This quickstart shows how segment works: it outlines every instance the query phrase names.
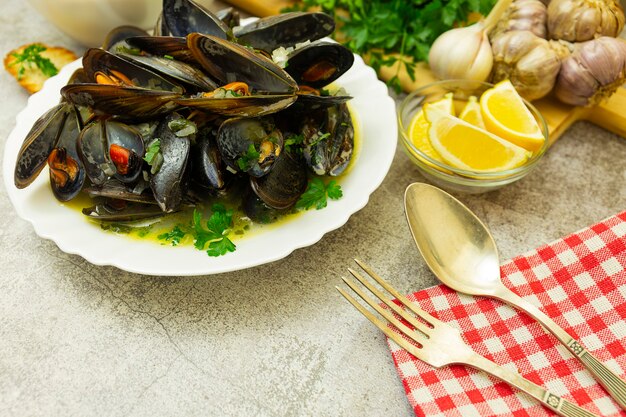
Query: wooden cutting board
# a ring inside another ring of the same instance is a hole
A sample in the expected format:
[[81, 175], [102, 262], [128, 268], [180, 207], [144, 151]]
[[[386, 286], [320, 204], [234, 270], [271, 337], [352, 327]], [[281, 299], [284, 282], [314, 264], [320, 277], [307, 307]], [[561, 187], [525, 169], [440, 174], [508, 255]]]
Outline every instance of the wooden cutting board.
[[[551, 97], [544, 98], [533, 103], [539, 110], [544, 117], [548, 125], [550, 134], [550, 143], [554, 142], [575, 122], [579, 120], [587, 120], [616, 134], [626, 138], [626, 88], [619, 88], [605, 103], [589, 108], [585, 108], [566, 105]], [[293, 2], [285, 0], [227, 0], [233, 5], [253, 15], [260, 17], [279, 14], [282, 9], [289, 6]], [[426, 64], [420, 63], [417, 68], [415, 81], [411, 80], [404, 70], [397, 73], [404, 91], [409, 92], [436, 80]], [[392, 66], [382, 68], [378, 75], [384, 80], [388, 80], [396, 74], [396, 68]]]

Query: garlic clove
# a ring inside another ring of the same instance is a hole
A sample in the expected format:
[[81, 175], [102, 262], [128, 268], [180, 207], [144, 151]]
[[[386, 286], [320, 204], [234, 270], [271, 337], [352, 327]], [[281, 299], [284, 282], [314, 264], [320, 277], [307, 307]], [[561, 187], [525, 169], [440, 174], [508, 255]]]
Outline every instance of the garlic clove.
[[540, 38], [547, 39], [547, 7], [541, 0], [515, 0], [507, 9], [493, 30], [490, 31], [489, 36], [491, 40], [504, 33], [515, 30], [519, 30], [530, 31]]
[[623, 40], [610, 37], [602, 37], [594, 40], [578, 44], [572, 54], [567, 58], [563, 60], [561, 70], [557, 79], [554, 91], [558, 99], [568, 104], [583, 106], [593, 105], [610, 96], [626, 79], [626, 44]]
[[493, 62], [493, 57], [488, 37], [483, 24], [479, 22], [470, 26], [449, 30], [438, 37], [431, 47], [429, 55], [429, 64], [435, 76], [441, 79], [464, 79], [484, 81], [489, 77]]

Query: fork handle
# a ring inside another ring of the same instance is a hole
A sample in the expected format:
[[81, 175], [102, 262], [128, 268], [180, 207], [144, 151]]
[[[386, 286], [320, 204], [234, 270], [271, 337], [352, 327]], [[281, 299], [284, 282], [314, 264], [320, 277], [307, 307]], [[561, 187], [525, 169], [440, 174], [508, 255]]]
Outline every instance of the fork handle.
[[548, 316], [536, 306], [509, 290], [506, 289], [499, 292], [496, 297], [501, 300], [524, 311], [540, 323], [546, 329], [551, 333], [576, 357], [577, 357], [593, 376], [606, 390], [615, 401], [619, 404], [622, 409], [626, 410], [626, 382], [591, 354], [582, 343], [571, 336]]
[[598, 416], [566, 400], [525, 378], [519, 374], [501, 366], [478, 354], [471, 352], [464, 363], [470, 366], [483, 371], [509, 384], [526, 393], [539, 401], [547, 408], [559, 415], [565, 417], [598, 417]]

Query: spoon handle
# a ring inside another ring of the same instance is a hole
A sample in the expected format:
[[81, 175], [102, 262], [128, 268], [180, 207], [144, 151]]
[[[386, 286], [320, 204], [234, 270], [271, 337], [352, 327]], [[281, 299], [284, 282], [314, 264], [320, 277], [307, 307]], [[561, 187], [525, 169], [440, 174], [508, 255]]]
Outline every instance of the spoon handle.
[[504, 288], [504, 290], [499, 291], [495, 297], [525, 312], [537, 321], [546, 329], [550, 332], [576, 357], [580, 360], [587, 369], [591, 372], [593, 376], [606, 390], [616, 402], [620, 405], [622, 409], [626, 410], [626, 382], [591, 354], [581, 342], [576, 340], [535, 305], [520, 297], [508, 289]]

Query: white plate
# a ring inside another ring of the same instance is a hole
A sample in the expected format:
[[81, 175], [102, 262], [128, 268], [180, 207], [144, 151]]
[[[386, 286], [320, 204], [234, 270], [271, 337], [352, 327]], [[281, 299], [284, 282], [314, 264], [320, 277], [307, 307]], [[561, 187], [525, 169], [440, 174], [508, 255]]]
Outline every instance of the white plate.
[[143, 241], [103, 231], [76, 210], [66, 207], [54, 198], [49, 187], [49, 177], [47, 167], [29, 187], [19, 190], [13, 185], [13, 173], [19, 148], [36, 119], [59, 101], [61, 88], [76, 68], [80, 67], [80, 60], [69, 64], [56, 76], [47, 81], [41, 91], [30, 98], [26, 107], [16, 118], [16, 126], [7, 139], [3, 163], [4, 181], [11, 201], [20, 217], [32, 223], [36, 233], [44, 238], [53, 240], [62, 251], [79, 255], [95, 265], [112, 265], [130, 272], [153, 275], [203, 275], [238, 270], [278, 260], [290, 254], [293, 250], [315, 244], [326, 233], [343, 226], [352, 214], [365, 206], [371, 193], [379, 186], [388, 171], [395, 153], [397, 138], [395, 103], [388, 95], [387, 87], [377, 79], [375, 72], [356, 55], [353, 67], [336, 82], [355, 98], [350, 102], [356, 115], [362, 142], [351, 171], [340, 180], [344, 195], [339, 201], [331, 201], [323, 210], [311, 210], [287, 222], [266, 229], [234, 241], [237, 251], [215, 258], [190, 246], [174, 247], [151, 241]]

